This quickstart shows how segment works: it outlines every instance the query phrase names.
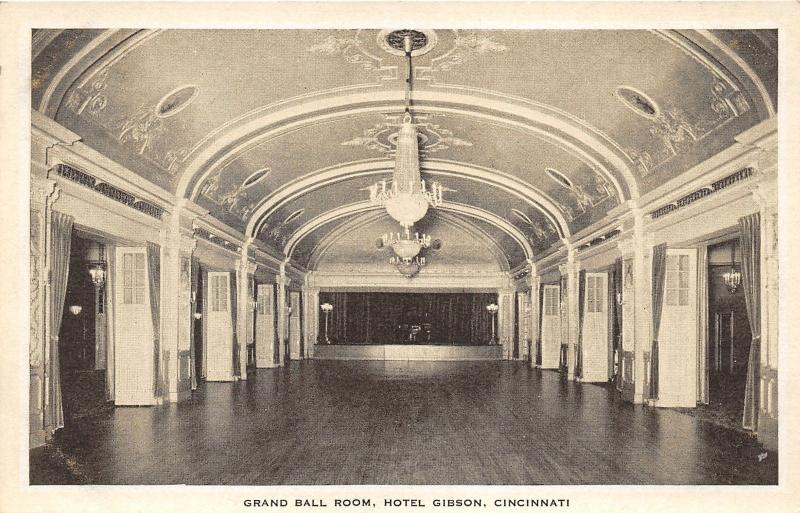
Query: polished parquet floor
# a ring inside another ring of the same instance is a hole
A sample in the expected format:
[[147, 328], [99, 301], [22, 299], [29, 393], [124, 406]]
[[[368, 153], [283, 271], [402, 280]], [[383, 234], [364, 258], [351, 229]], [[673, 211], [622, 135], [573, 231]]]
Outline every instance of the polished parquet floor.
[[[761, 448], [747, 435], [707, 423], [677, 411], [652, 409], [623, 403], [611, 388], [568, 382], [555, 372], [535, 370], [517, 362], [384, 362], [312, 361], [294, 363], [283, 369], [259, 370], [243, 383], [203, 383], [189, 402], [161, 407], [117, 408], [103, 417], [84, 420], [60, 430], [52, 446], [31, 451], [31, 483], [283, 485], [428, 484], [777, 484], [777, 454], [758, 462]], [[69, 463], [63, 473], [53, 469], [54, 453]]]

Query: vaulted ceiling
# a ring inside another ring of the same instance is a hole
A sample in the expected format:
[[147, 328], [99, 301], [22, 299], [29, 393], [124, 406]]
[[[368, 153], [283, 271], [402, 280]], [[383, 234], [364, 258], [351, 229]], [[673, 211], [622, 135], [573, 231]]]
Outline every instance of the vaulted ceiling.
[[[391, 175], [394, 138], [403, 108], [406, 67], [403, 56], [385, 42], [389, 31], [373, 30], [35, 30], [33, 35], [32, 106], [81, 136], [83, 142], [172, 193], [193, 200], [220, 221], [281, 251], [303, 267], [327, 261], [321, 250], [331, 248], [333, 261], [348, 255], [355, 261], [365, 257], [358, 249], [344, 250], [337, 243], [354, 225], [377, 236], [391, 225], [368, 202], [367, 185]], [[735, 135], [775, 114], [777, 93], [777, 32], [764, 30], [676, 31], [512, 31], [424, 30], [428, 43], [414, 54], [413, 110], [420, 137], [423, 174], [444, 184], [446, 205], [426, 222], [445, 241], [478, 240], [497, 251], [504, 269], [538, 257], [563, 239], [600, 221], [612, 208], [649, 191], [734, 143]], [[371, 237], [353, 241], [354, 249]]]

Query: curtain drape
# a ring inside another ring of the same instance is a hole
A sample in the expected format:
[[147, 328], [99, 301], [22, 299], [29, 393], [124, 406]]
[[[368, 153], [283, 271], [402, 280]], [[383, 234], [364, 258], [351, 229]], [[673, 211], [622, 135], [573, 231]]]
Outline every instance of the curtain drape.
[[46, 354], [45, 381], [44, 428], [49, 431], [53, 431], [64, 426], [64, 420], [60, 376], [59, 345], [59, 334], [64, 313], [64, 307], [69, 271], [72, 232], [74, 217], [54, 211], [51, 218], [49, 255], [50, 259], [50, 313], [49, 347]]
[[202, 342], [202, 351], [201, 378], [207, 378], [207, 368], [208, 360], [207, 343], [209, 334], [208, 331], [209, 324], [208, 320], [211, 300], [210, 292], [211, 288], [209, 280], [209, 274], [207, 269], [202, 268], [200, 274], [202, 281], [201, 285], [202, 289], [202, 314], [201, 318]]
[[575, 378], [582, 378], [583, 351], [582, 350], [584, 317], [585, 311], [584, 305], [586, 290], [586, 270], [580, 270], [578, 276], [578, 334], [575, 361]]
[[659, 364], [658, 351], [659, 351], [658, 342], [666, 274], [666, 259], [667, 247], [666, 242], [653, 247], [652, 274], [652, 339], [650, 365], [650, 382], [649, 399], [658, 399], [659, 374], [658, 371]]
[[237, 273], [235, 272], [229, 272], [230, 292], [230, 308], [232, 327], [232, 364], [233, 376], [241, 376], [240, 361], [240, 343], [238, 335], [238, 323], [237, 325], [238, 316]]
[[761, 245], [760, 222], [760, 212], [739, 219], [740, 245], [742, 257], [742, 284], [745, 296], [748, 318], [751, 330], [751, 342], [749, 354], [744, 403], [743, 428], [756, 431], [758, 427], [759, 395], [760, 377], [760, 254]]
[[[329, 315], [329, 336], [334, 343], [363, 344], [408, 343], [408, 327], [412, 325], [430, 325], [430, 340], [423, 334], [416, 336], [417, 343], [476, 345], [488, 343], [491, 329], [491, 316], [485, 309], [486, 305], [497, 301], [497, 295], [489, 293], [434, 293], [428, 294], [412, 293], [321, 292], [320, 303], [330, 303], [335, 307]], [[324, 318], [319, 327], [320, 340], [324, 338]]]
[[198, 258], [192, 256], [191, 263], [191, 298], [192, 296], [190, 323], [190, 382], [191, 390], [195, 390], [197, 387], [196, 354], [197, 356], [196, 345], [197, 341], [195, 335], [195, 328], [197, 320], [194, 313], [197, 312], [197, 305], [199, 274], [200, 270]]
[[614, 361], [616, 376], [616, 386], [618, 390], [622, 390], [622, 375], [621, 371], [622, 361], [622, 307], [617, 301], [617, 297], [622, 297], [622, 258], [617, 258], [614, 264], [612, 272], [612, 287], [610, 287], [609, 300], [609, 305], [611, 305], [613, 312], [611, 319], [611, 336], [613, 337], [614, 357]]
[[708, 259], [708, 247], [705, 246], [698, 249], [697, 273], [698, 295], [698, 355], [701, 371], [698, 375], [697, 389], [698, 391], [698, 403], [708, 404], [709, 400], [708, 394], [709, 386], [708, 347], [708, 330], [709, 296]]
[[539, 318], [538, 324], [537, 337], [536, 364], [542, 366], [542, 342], [543, 326], [542, 328], [544, 305], [544, 290], [545, 284], [540, 283], [538, 292], [539, 296], [539, 308], [538, 312]]
[[147, 241], [146, 247], [148, 266], [149, 290], [150, 305], [153, 328], [154, 344], [153, 348], [154, 362], [154, 393], [155, 397], [161, 397], [164, 390], [162, 381], [163, 377], [161, 366], [160, 325], [160, 245]]
[[116, 288], [116, 246], [106, 244], [107, 266], [107, 270], [105, 286], [105, 303], [107, 324], [106, 345], [105, 390], [105, 396], [107, 401], [113, 401], [115, 397], [114, 392], [114, 362], [115, 340], [114, 309], [115, 305], [113, 299], [115, 296]]

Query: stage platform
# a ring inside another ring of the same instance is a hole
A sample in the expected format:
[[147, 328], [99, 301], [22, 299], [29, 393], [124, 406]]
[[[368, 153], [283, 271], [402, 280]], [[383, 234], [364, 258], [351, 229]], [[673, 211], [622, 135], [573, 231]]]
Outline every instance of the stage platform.
[[414, 345], [410, 344], [384, 345], [347, 345], [343, 344], [327, 345], [316, 344], [313, 358], [321, 360], [345, 360], [424, 361], [465, 361], [500, 360], [504, 357], [502, 345], [468, 346], [444, 345]]

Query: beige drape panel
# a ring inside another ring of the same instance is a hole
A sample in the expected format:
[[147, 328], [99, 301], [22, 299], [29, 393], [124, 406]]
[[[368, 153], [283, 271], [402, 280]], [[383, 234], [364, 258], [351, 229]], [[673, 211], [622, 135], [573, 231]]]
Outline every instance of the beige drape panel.
[[663, 301], [666, 273], [666, 269], [667, 247], [666, 242], [653, 247], [652, 266], [652, 338], [650, 363], [651, 367], [650, 372], [650, 380], [649, 399], [658, 399], [659, 385], [659, 334], [663, 305]]
[[50, 258], [50, 317], [49, 321], [50, 329], [50, 338], [45, 371], [45, 389], [44, 426], [46, 430], [53, 431], [64, 426], [64, 421], [60, 377], [59, 348], [59, 334], [64, 313], [64, 304], [68, 279], [72, 232], [74, 217], [54, 211], [51, 218], [49, 254]]
[[760, 371], [760, 249], [761, 244], [760, 229], [760, 212], [739, 219], [740, 243], [742, 258], [742, 284], [745, 295], [748, 317], [752, 336], [749, 354], [745, 393], [743, 419], [743, 428], [756, 431], [758, 426]]
[[708, 404], [709, 371], [708, 366], [708, 329], [709, 289], [708, 266], [708, 246], [699, 248], [698, 253], [697, 269], [698, 299], [698, 360], [699, 364], [697, 388], [698, 392], [698, 402], [704, 404]]
[[154, 338], [154, 347], [153, 351], [154, 363], [154, 389], [156, 397], [160, 397], [165, 389], [162, 385], [163, 377], [161, 367], [160, 326], [160, 245], [148, 241], [146, 245], [148, 266], [149, 290], [150, 304]]

